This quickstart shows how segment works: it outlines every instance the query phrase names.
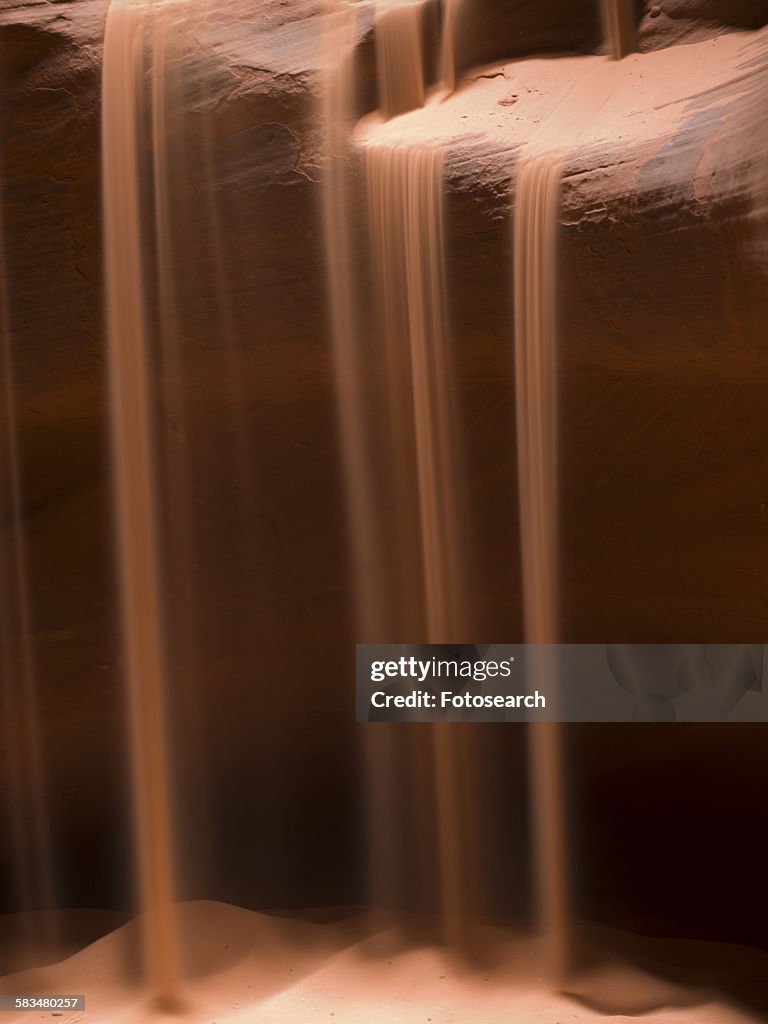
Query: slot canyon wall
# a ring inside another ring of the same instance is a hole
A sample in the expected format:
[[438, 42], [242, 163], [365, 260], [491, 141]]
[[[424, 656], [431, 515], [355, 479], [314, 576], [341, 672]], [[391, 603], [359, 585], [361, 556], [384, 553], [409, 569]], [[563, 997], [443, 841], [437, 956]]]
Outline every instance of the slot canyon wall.
[[[360, 903], [359, 775], [352, 698], [353, 635], [319, 211], [324, 142], [319, 117], [321, 11], [315, 0], [231, 2], [177, 43], [184, 70], [183, 118], [169, 126], [169, 154], [179, 177], [172, 208], [177, 260], [186, 267], [174, 329], [185, 345], [183, 426], [167, 407], [158, 424], [167, 494], [178, 495], [179, 451], [184, 449], [188, 504], [169, 498], [166, 554], [171, 569], [185, 560], [173, 523], [183, 515], [201, 597], [193, 616], [172, 620], [177, 773], [194, 782], [182, 800], [199, 855], [182, 859], [185, 891], [260, 907]], [[753, 57], [709, 95], [690, 97], [683, 120], [654, 135], [586, 144], [567, 161], [563, 197], [561, 378], [564, 640], [570, 642], [755, 642], [764, 636], [768, 563], [768, 408], [764, 399], [768, 305], [768, 33], [753, 35]], [[124, 906], [132, 843], [126, 827], [123, 714], [109, 492], [100, 202], [100, 61], [106, 2], [11, 3], [0, 10], [0, 149], [6, 290], [13, 348], [34, 632], [63, 904]], [[767, 895], [764, 873], [741, 862], [755, 835], [766, 827], [764, 735], [760, 727], [662, 725], [567, 729], [580, 914], [627, 927], [768, 944], [760, 903]], [[513, 643], [521, 637], [514, 489], [510, 197], [518, 145], [473, 129], [451, 145], [447, 166], [446, 251], [478, 554], [474, 598], [483, 639]], [[599, 23], [593, 3], [480, 0], [482, 31], [458, 30], [457, 62], [462, 69], [542, 52], [588, 52], [599, 44]], [[766, 25], [768, 8], [757, 0], [666, 0], [637, 7], [639, 49], [646, 51]], [[489, 764], [511, 807], [490, 876], [522, 878], [526, 869], [523, 731], [485, 726]], [[360, 114], [375, 107], [373, 19], [363, 8], [357, 49]], [[528, 908], [527, 886], [506, 881], [495, 912], [517, 914]], [[217, 278], [231, 297], [225, 315], [215, 309]], [[511, 79], [495, 102], [524, 103]]]

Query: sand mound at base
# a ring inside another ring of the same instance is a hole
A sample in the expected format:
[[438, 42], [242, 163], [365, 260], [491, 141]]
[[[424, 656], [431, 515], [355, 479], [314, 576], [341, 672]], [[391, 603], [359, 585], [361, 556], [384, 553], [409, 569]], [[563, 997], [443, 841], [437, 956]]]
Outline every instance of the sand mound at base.
[[[372, 918], [361, 915], [322, 925], [294, 918], [272, 916], [203, 900], [177, 906], [177, 915], [184, 948], [186, 1013], [179, 1019], [194, 1024], [224, 1024], [251, 1021], [261, 1024], [287, 1024], [314, 1021], [354, 1024], [495, 1024], [512, 1020], [519, 1024], [584, 1024], [603, 1019], [606, 1011], [619, 1023], [640, 1012], [649, 1024], [743, 1024], [757, 1019], [705, 991], [673, 984], [616, 962], [602, 965], [574, 980], [573, 998], [549, 993], [537, 975], [540, 956], [536, 943], [507, 928], [486, 925], [475, 929], [478, 948], [493, 952], [478, 959], [474, 967], [461, 964], [434, 946], [406, 947], [394, 932], [374, 933]], [[5, 1021], [95, 1021], [99, 1024], [137, 1024], [164, 1019], [152, 1010], [138, 980], [140, 924], [135, 920], [53, 966], [7, 976], [0, 981], [0, 993], [85, 993], [87, 1013], [54, 1017], [49, 1013], [5, 1014]]]

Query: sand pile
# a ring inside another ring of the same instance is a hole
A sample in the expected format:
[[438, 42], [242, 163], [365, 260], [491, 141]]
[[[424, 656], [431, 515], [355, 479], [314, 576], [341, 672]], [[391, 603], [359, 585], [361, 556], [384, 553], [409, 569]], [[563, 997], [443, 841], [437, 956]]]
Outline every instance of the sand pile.
[[633, 53], [618, 63], [599, 56], [536, 57], [497, 64], [469, 72], [454, 95], [436, 94], [421, 108], [385, 122], [377, 112], [362, 119], [356, 132], [359, 141], [452, 141], [481, 133], [484, 140], [494, 139], [508, 147], [525, 145], [554, 112], [569, 100], [569, 94], [589, 74], [606, 64], [612, 69], [612, 95], [593, 116], [580, 144], [585, 145], [607, 139], [626, 144], [668, 137], [690, 111], [691, 102], [697, 97], [703, 98], [702, 106], [717, 105], [716, 90], [739, 78], [746, 66], [764, 52], [768, 35], [764, 33], [733, 33], [701, 42], [648, 53]]
[[[251, 1021], [265, 1024], [316, 1021], [362, 1024], [449, 1024], [493, 1024], [512, 1020], [521, 1024], [585, 1024], [611, 1016], [617, 1023], [642, 1014], [647, 1024], [745, 1024], [759, 1017], [734, 1006], [707, 988], [664, 981], [615, 961], [584, 971], [573, 983], [573, 997], [549, 994], [536, 974], [539, 955], [536, 943], [506, 927], [479, 925], [472, 930], [473, 946], [483, 951], [473, 966], [459, 963], [434, 946], [406, 946], [392, 933], [376, 931], [369, 916], [360, 915], [325, 924], [272, 916], [211, 902], [190, 902], [176, 907], [185, 947], [187, 1009], [182, 1019], [193, 1024], [222, 1024]], [[150, 1007], [139, 983], [137, 941], [141, 931], [134, 920], [56, 965], [7, 976], [0, 981], [0, 993], [86, 993], [87, 1012], [54, 1016], [49, 1013], [6, 1014], [8, 1024], [25, 1021], [93, 1021], [102, 1024], [133, 1024], [164, 1019]], [[678, 943], [675, 959], [685, 959]]]

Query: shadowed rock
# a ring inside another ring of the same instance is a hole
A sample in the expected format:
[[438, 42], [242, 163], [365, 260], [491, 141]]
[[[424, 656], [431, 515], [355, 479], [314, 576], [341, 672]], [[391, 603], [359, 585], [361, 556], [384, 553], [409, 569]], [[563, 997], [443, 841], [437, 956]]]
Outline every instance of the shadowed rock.
[[[217, 4], [179, 48], [178, 114], [166, 138], [173, 175], [174, 262], [182, 269], [172, 327], [181, 341], [186, 420], [159, 404], [170, 566], [187, 565], [199, 602], [192, 628], [188, 617], [173, 620], [181, 768], [191, 772], [196, 757], [208, 765], [189, 802], [206, 797], [214, 810], [199, 833], [228, 853], [226, 878], [189, 864], [189, 891], [252, 903], [338, 902], [363, 898], [356, 817], [356, 737], [351, 710], [351, 606], [326, 314], [319, 181], [324, 165], [318, 107], [321, 61], [318, 3]], [[569, 154], [561, 212], [561, 494], [563, 518], [564, 640], [618, 642], [743, 642], [763, 635], [766, 626], [766, 39], [764, 33], [743, 36], [743, 52], [732, 73], [708, 92], [679, 96], [678, 76], [667, 70], [669, 97], [682, 110], [667, 125], [593, 139]], [[66, 897], [76, 904], [110, 905], [123, 897], [129, 846], [121, 769], [123, 697], [116, 639], [107, 465], [100, 222], [100, 44], [106, 3], [11, 4], [0, 12], [0, 162], [6, 275], [24, 465], [35, 630], [47, 740], [57, 788], [52, 799]], [[765, 940], [753, 910], [761, 901], [738, 867], [747, 836], [738, 821], [764, 822], [764, 735], [756, 730], [571, 732], [573, 782], [596, 839], [583, 838], [582, 856], [593, 913], [645, 922], [650, 928], [688, 912], [692, 930], [706, 933], [700, 893], [711, 888], [708, 869], [729, 871], [730, 892], [722, 898], [731, 936]], [[511, 65], [475, 121], [451, 135], [446, 226], [459, 397], [469, 431], [467, 491], [473, 495], [477, 580], [473, 596], [484, 639], [514, 642], [520, 635], [512, 396], [511, 212], [516, 160], [536, 117], [525, 112], [536, 97], [520, 88], [521, 68]], [[461, 67], [538, 51], [584, 50], [600, 45], [595, 4], [480, 4], [484, 14], [458, 29]], [[642, 48], [759, 26], [764, 5], [661, 3], [639, 22]], [[483, 734], [501, 800], [520, 809], [522, 735]], [[644, 864], [655, 856], [658, 830], [691, 855], [685, 875], [643, 884]], [[359, 22], [360, 112], [375, 106], [370, 9], [362, 8]], [[525, 870], [524, 823], [508, 825], [489, 874], [503, 882], [512, 864]], [[626, 870], [611, 891], [591, 861], [609, 866], [624, 826], [633, 828], [633, 843], [621, 848]], [[720, 810], [741, 842], [713, 851], [709, 830]], [[696, 766], [696, 781], [667, 779], [659, 751]], [[503, 912], [525, 912], [526, 892], [504, 885]], [[616, 810], [608, 822], [588, 795], [601, 792]], [[187, 522], [192, 559], [170, 526]], [[501, 133], [494, 130], [499, 111], [511, 115]], [[189, 458], [183, 489], [180, 452]], [[158, 391], [172, 373], [158, 369]]]

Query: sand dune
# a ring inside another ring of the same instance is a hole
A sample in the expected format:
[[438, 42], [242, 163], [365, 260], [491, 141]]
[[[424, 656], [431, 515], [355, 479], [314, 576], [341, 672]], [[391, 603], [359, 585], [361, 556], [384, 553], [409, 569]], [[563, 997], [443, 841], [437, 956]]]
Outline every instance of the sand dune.
[[[375, 931], [370, 916], [358, 915], [324, 923], [267, 915], [213, 902], [181, 903], [176, 910], [185, 947], [186, 1009], [182, 1019], [194, 1024], [224, 1024], [250, 1021], [260, 1024], [289, 1024], [315, 1020], [354, 1024], [495, 1024], [512, 1021], [528, 1024], [586, 1024], [609, 1015], [618, 1023], [640, 1015], [650, 1024], [744, 1024], [759, 1018], [728, 1004], [711, 990], [681, 986], [614, 961], [597, 966], [573, 980], [571, 996], [549, 994], [537, 976], [537, 943], [501, 926], [479, 925], [472, 930], [473, 945], [481, 952], [474, 967], [459, 963], [434, 946], [406, 946], [395, 933]], [[25, 1021], [93, 1021], [99, 1024], [134, 1024], [165, 1019], [150, 1006], [138, 978], [138, 924], [134, 920], [55, 965], [6, 976], [0, 982], [0, 993], [86, 993], [87, 1011], [56, 1016], [49, 1013], [6, 1014], [8, 1024]], [[679, 942], [676, 956], [684, 959]]]

